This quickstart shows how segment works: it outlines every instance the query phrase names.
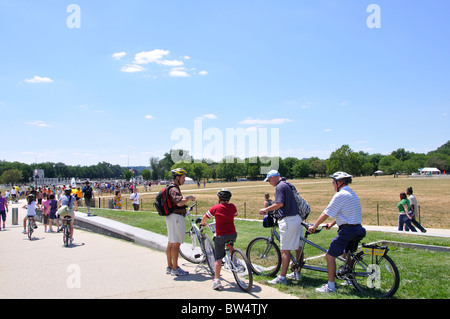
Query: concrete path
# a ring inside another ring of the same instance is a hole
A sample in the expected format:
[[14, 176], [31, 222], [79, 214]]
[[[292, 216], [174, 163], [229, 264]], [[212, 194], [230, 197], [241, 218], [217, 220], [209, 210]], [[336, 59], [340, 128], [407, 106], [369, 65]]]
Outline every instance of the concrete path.
[[[203, 268], [196, 269], [196, 265], [186, 262], [180, 257], [181, 268], [189, 271], [191, 275], [184, 277], [174, 277], [165, 274], [166, 256], [163, 252], [140, 245], [83, 230], [75, 229], [74, 244], [68, 248], [63, 247], [62, 233], [45, 233], [43, 224], [38, 223], [39, 228], [34, 232], [31, 242], [23, 232], [22, 221], [27, 211], [21, 208], [24, 203], [10, 205], [5, 230], [0, 230], [0, 298], [48, 298], [55, 299], [78, 298], [143, 298], [178, 299], [296, 299], [290, 295], [284, 294], [271, 287], [255, 283], [251, 293], [244, 293], [237, 286], [231, 274], [223, 271], [224, 279], [222, 283], [225, 287], [225, 291], [215, 291], [211, 289], [211, 275]], [[19, 207], [19, 225], [12, 225], [12, 207]], [[121, 231], [138, 238], [139, 234], [128, 233], [134, 229], [125, 226]]]

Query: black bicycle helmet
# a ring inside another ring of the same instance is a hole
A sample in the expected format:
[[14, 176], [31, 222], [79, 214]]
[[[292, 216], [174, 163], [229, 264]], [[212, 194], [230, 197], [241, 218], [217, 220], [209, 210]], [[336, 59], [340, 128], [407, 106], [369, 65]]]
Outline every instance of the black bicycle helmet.
[[228, 201], [230, 200], [232, 196], [231, 192], [227, 189], [225, 188], [221, 188], [217, 194], [217, 195], [221, 201]]

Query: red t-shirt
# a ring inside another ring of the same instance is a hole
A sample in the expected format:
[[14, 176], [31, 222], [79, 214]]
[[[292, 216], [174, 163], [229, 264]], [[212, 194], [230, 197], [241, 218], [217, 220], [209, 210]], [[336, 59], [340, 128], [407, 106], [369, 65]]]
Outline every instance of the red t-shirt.
[[215, 217], [216, 223], [216, 236], [220, 236], [229, 235], [236, 233], [234, 222], [234, 218], [238, 215], [237, 210], [234, 204], [226, 203], [220, 203], [210, 208], [210, 210], [205, 215], [210, 218]]

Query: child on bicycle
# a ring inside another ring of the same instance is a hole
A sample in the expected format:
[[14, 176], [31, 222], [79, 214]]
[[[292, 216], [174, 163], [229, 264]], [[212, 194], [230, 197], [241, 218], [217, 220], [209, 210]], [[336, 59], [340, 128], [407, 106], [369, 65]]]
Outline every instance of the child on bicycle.
[[[73, 205], [75, 205], [75, 210], [78, 211], [78, 204], [76, 198], [72, 194], [71, 188], [69, 187], [65, 189], [65, 195], [61, 196], [59, 201], [58, 204], [58, 208], [57, 213], [62, 220], [67, 216], [71, 217], [70, 224], [70, 244], [74, 243], [73, 242], [73, 225], [75, 217], [74, 208], [73, 210]], [[57, 232], [60, 232], [62, 229], [62, 227], [60, 227]]]
[[[235, 241], [237, 237], [237, 234], [234, 223], [234, 218], [238, 215], [236, 206], [229, 202], [232, 195], [228, 189], [221, 189], [217, 194], [219, 201], [219, 203], [210, 208], [208, 212], [203, 217], [200, 224], [202, 226], [206, 226], [206, 221], [210, 218], [215, 217], [216, 225], [216, 236], [214, 237], [215, 251], [215, 267], [213, 283], [212, 287], [215, 291], [223, 288], [220, 281], [220, 273], [222, 265], [222, 260], [225, 255], [225, 243], [231, 240]], [[230, 250], [232, 251], [233, 247], [231, 246]]]
[[22, 207], [27, 209], [27, 214], [25, 218], [23, 220], [23, 228], [24, 226], [23, 234], [27, 233], [26, 227], [27, 223], [27, 220], [30, 219], [33, 221], [33, 225], [34, 229], [37, 229], [38, 227], [36, 224], [35, 218], [36, 214], [36, 198], [33, 194], [29, 194], [27, 198], [27, 204]]

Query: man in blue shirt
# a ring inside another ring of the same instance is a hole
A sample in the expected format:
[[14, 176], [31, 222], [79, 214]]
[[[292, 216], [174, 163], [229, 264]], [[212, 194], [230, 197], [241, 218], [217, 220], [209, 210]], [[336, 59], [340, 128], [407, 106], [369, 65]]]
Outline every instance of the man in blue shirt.
[[270, 211], [277, 211], [278, 217], [278, 222], [280, 233], [280, 243], [282, 255], [282, 263], [280, 275], [268, 283], [275, 284], [279, 283], [283, 284], [287, 284], [286, 276], [290, 261], [290, 251], [294, 249], [297, 253], [297, 259], [300, 252], [300, 241], [302, 222], [296, 202], [293, 191], [285, 179], [280, 176], [279, 172], [275, 170], [270, 170], [265, 180], [268, 181], [272, 186], [276, 187], [275, 204], [260, 210], [260, 214], [264, 214]]

